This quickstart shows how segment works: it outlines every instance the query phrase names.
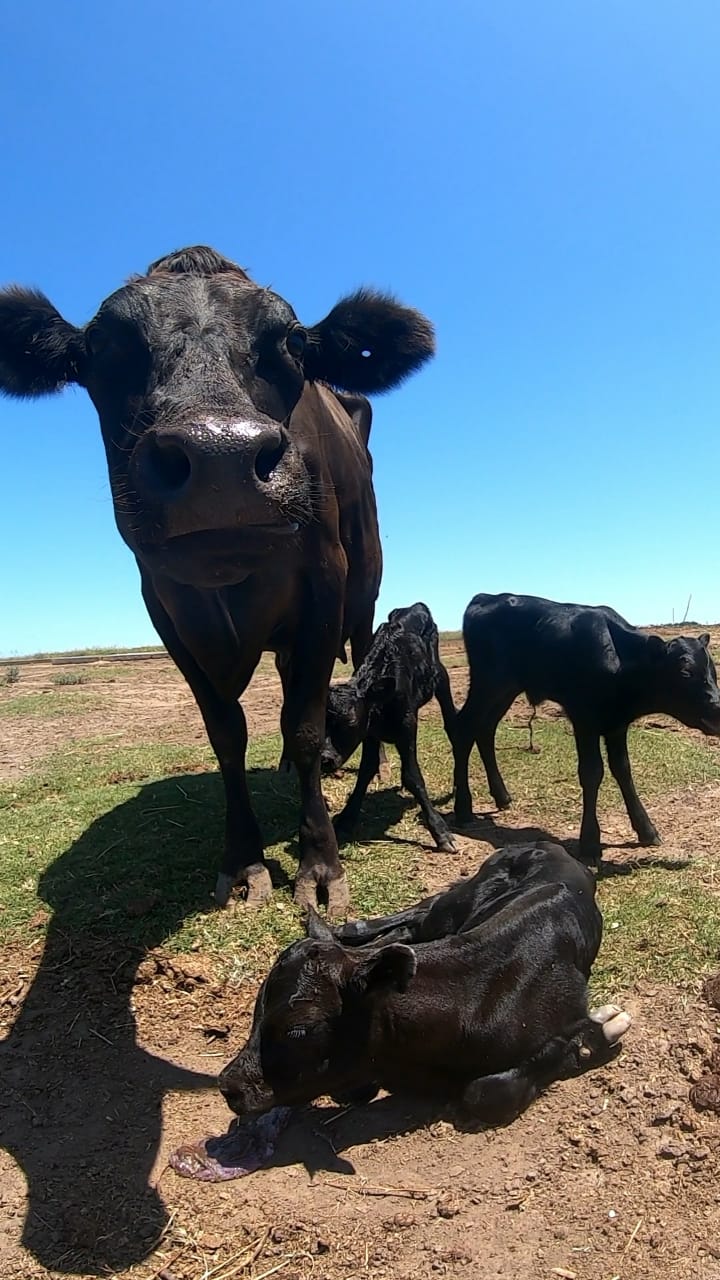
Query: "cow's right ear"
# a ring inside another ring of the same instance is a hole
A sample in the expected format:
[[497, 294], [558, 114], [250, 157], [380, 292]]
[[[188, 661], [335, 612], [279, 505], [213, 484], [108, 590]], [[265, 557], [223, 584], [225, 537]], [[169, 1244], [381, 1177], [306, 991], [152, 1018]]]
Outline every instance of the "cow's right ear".
[[0, 391], [14, 397], [35, 397], [59, 391], [67, 383], [82, 383], [81, 368], [85, 351], [83, 331], [68, 323], [41, 292], [12, 285], [0, 292]]
[[381, 989], [391, 989], [404, 993], [415, 974], [417, 967], [417, 960], [413, 948], [399, 943], [393, 943], [380, 948], [358, 964], [351, 979], [351, 988], [358, 993], [367, 993]]

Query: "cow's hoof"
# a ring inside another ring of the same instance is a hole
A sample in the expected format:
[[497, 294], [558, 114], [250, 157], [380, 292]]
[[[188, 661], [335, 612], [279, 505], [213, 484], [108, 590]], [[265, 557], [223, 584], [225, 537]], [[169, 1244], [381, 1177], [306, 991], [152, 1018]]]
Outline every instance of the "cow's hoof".
[[460, 852], [458, 846], [449, 832], [447, 834], [439, 838], [437, 842], [438, 851], [453, 854]]
[[494, 802], [498, 811], [506, 810], [512, 806], [512, 798], [508, 793], [500, 797], [493, 797]]
[[292, 771], [292, 761], [283, 756], [280, 760], [277, 767], [277, 772], [280, 774], [290, 774]]
[[344, 872], [341, 877], [327, 884], [327, 894], [328, 898], [327, 915], [328, 919], [334, 920], [343, 919], [347, 916], [350, 904], [350, 895], [347, 877]]
[[249, 866], [243, 870], [240, 879], [240, 883], [246, 886], [246, 896], [245, 901], [247, 906], [260, 906], [272, 898], [273, 889], [270, 874], [266, 865], [262, 863], [256, 863]]
[[615, 1045], [626, 1033], [632, 1022], [631, 1015], [614, 1005], [606, 1005], [590, 1012], [591, 1020], [601, 1025], [604, 1038], [610, 1046]]
[[218, 906], [223, 907], [227, 906], [231, 894], [236, 882], [235, 877], [225, 873], [219, 872], [217, 879], [214, 894], [214, 899]]

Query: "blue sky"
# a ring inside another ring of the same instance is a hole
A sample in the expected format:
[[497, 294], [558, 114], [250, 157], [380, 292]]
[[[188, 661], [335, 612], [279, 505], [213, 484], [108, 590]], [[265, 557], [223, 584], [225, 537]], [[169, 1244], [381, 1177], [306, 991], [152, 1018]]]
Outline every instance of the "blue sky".
[[[4, 198], [0, 205], [0, 280], [36, 284], [72, 322], [85, 323], [108, 293], [158, 255], [187, 243], [211, 243], [289, 299], [304, 322], [313, 323], [347, 290], [363, 282], [389, 288], [433, 318], [438, 334], [437, 360], [398, 392], [374, 401], [373, 453], [386, 568], [377, 620], [395, 605], [425, 598], [442, 627], [455, 627], [475, 591], [510, 590], [615, 606], [637, 623], [680, 617], [692, 592], [691, 617], [720, 619], [716, 496], [720, 457], [720, 6], [707, 2], [545, 0], [544, 4], [422, 0], [306, 0], [306, 4], [238, 5], [237, 0], [41, 3], [5, 8], [0, 66]], [[1, 654], [83, 645], [152, 643], [133, 560], [115, 530], [97, 420], [83, 391], [30, 403], [0, 402]]]

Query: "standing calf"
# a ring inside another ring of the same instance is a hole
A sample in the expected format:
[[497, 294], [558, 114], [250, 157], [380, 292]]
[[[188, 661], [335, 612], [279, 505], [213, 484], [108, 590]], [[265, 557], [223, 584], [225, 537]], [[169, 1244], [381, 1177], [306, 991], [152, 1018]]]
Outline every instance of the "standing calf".
[[377, 630], [368, 653], [352, 679], [329, 689], [326, 719], [326, 739], [322, 754], [322, 768], [325, 773], [337, 771], [363, 741], [363, 747], [355, 788], [334, 824], [339, 836], [348, 837], [354, 829], [368, 785], [378, 771], [382, 743], [395, 744], [401, 757], [401, 783], [419, 803], [426, 823], [439, 849], [453, 853], [457, 849], [446, 823], [431, 804], [417, 758], [418, 710], [434, 697], [439, 701], [446, 733], [451, 738], [455, 712], [448, 675], [439, 658], [438, 631], [428, 607], [419, 602], [409, 607], [395, 609]]
[[[380, 1088], [428, 1096], [453, 1105], [466, 1125], [512, 1121], [548, 1083], [607, 1061], [630, 1024], [630, 1017], [612, 1004], [588, 1013], [587, 980], [601, 941], [602, 918], [595, 903], [594, 876], [556, 844], [521, 845], [495, 852], [473, 878], [395, 917], [345, 926], [333, 932], [315, 915], [309, 921], [311, 938], [292, 944], [276, 961], [258, 994], [250, 1039], [218, 1079], [230, 1108], [241, 1116], [258, 1115], [279, 1104], [299, 1106], [327, 1093], [339, 1103], [369, 1101]], [[382, 945], [362, 946], [369, 939]]]
[[494, 756], [497, 724], [518, 695], [524, 692], [533, 707], [548, 699], [560, 704], [572, 722], [578, 754], [578, 772], [583, 794], [579, 857], [590, 865], [599, 861], [602, 852], [596, 806], [603, 773], [600, 738], [605, 740], [609, 767], [619, 786], [631, 822], [641, 845], [658, 845], [661, 840], [634, 787], [627, 750], [627, 729], [636, 719], [651, 713], [665, 713], [708, 735], [720, 735], [720, 698], [714, 665], [708, 650], [710, 635], [669, 640], [641, 633], [611, 608], [559, 603], [529, 596], [479, 594], [470, 602], [463, 619], [463, 632], [470, 670], [470, 686], [465, 704], [457, 716], [454, 737], [456, 812], [458, 825], [472, 821], [472, 802], [468, 782], [468, 764], [473, 742], [477, 743], [494, 801], [501, 810], [512, 803]]

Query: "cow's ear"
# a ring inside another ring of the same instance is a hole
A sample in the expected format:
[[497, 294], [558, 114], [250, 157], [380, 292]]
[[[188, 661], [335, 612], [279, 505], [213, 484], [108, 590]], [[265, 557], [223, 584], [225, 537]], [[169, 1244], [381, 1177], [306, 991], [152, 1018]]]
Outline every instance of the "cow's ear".
[[397, 942], [382, 947], [358, 963], [351, 980], [351, 988], [357, 992], [366, 993], [380, 989], [391, 989], [401, 992], [405, 991], [416, 972], [417, 964], [415, 953], [411, 947]]
[[56, 392], [68, 383], [82, 381], [81, 368], [85, 349], [82, 331], [65, 321], [45, 296], [38, 291], [12, 286], [0, 291], [0, 391], [14, 397], [34, 397]]
[[711, 638], [710, 633], [702, 633], [698, 638], [699, 642], [702, 644], [704, 648], [709, 649]]
[[435, 349], [434, 332], [431, 323], [419, 312], [402, 306], [390, 296], [366, 289], [362, 289], [340, 301], [322, 322], [308, 330], [308, 342], [304, 360], [306, 376], [311, 380], [321, 380], [346, 391], [366, 394], [379, 393], [393, 388], [418, 369], [433, 355]]

